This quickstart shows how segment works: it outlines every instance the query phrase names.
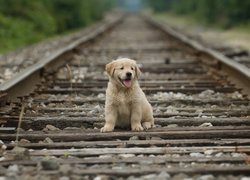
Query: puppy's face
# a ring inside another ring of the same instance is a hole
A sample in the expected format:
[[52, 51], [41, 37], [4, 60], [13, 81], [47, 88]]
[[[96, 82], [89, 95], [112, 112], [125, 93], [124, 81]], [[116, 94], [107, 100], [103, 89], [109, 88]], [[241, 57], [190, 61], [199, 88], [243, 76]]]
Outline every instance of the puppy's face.
[[134, 81], [138, 79], [140, 72], [140, 71], [135, 61], [130, 59], [129, 59], [124, 58], [120, 59], [113, 61], [110, 63], [106, 65], [106, 70], [109, 75], [112, 79], [116, 81], [116, 83], [122, 87], [127, 88], [131, 88], [133, 84]]

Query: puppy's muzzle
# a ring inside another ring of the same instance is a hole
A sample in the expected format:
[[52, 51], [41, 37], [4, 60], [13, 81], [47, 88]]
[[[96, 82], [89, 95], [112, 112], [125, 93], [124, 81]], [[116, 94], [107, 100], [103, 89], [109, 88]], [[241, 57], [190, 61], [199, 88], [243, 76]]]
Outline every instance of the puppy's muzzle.
[[132, 85], [132, 73], [130, 72], [126, 72], [125, 77], [126, 78], [121, 79], [119, 78], [121, 82], [123, 85], [124, 86], [127, 88], [130, 88]]
[[127, 72], [126, 75], [126, 79], [131, 79], [132, 75], [132, 73], [131, 72]]

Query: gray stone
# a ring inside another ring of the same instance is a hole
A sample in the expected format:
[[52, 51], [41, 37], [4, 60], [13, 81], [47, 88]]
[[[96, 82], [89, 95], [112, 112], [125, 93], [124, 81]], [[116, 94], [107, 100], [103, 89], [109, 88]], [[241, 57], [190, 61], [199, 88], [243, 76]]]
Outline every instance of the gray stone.
[[45, 160], [41, 161], [41, 166], [43, 170], [58, 170], [59, 168], [59, 164], [54, 160]]
[[19, 139], [19, 144], [26, 144], [30, 143], [30, 141], [26, 139], [21, 139], [20, 141]]
[[213, 180], [214, 178], [214, 176], [212, 175], [202, 175], [204, 176], [200, 176], [200, 177], [196, 179], [201, 180]]
[[15, 165], [10, 165], [7, 170], [10, 172], [16, 173], [20, 170], [19, 169], [18, 165], [14, 164]]
[[135, 157], [135, 154], [119, 154], [118, 157], [124, 158], [128, 158]]
[[130, 140], [139, 140], [139, 137], [137, 136], [133, 136], [128, 139]]
[[141, 179], [146, 180], [148, 180], [157, 179], [157, 175], [155, 174], [151, 174], [143, 176], [142, 175]]
[[210, 149], [203, 152], [205, 153], [203, 154], [210, 155], [214, 153], [214, 150]]
[[151, 140], [162, 140], [162, 138], [160, 137], [153, 136], [155, 137], [151, 137]]
[[46, 125], [45, 129], [49, 131], [53, 131], [60, 130], [60, 129], [52, 125], [48, 124], [49, 125]]
[[62, 172], [64, 174], [68, 174], [72, 171], [72, 167], [68, 164], [64, 164], [60, 166], [60, 172]]
[[66, 176], [63, 176], [58, 179], [60, 180], [70, 180], [70, 178]]
[[179, 174], [178, 174], [172, 177], [174, 178], [171, 179], [176, 180], [181, 180], [189, 177], [185, 174], [181, 173]]
[[94, 180], [109, 180], [109, 177], [106, 175], [99, 175], [95, 177]]
[[198, 152], [196, 153], [190, 153], [190, 156], [193, 157], [204, 157], [204, 154]]
[[178, 124], [170, 124], [166, 127], [173, 128], [178, 127]]
[[[202, 124], [198, 127], [212, 127], [213, 126], [212, 123], [208, 122]], [[202, 118], [208, 118], [203, 116], [202, 116]]]
[[170, 176], [167, 172], [163, 171], [158, 175], [157, 179], [162, 180], [170, 179]]
[[26, 148], [15, 146], [17, 147], [14, 147], [8, 155], [11, 157], [11, 155], [13, 159], [18, 160], [26, 160], [30, 159], [30, 155], [28, 150]]
[[46, 143], [54, 143], [53, 140], [48, 137], [47, 136], [43, 142]]

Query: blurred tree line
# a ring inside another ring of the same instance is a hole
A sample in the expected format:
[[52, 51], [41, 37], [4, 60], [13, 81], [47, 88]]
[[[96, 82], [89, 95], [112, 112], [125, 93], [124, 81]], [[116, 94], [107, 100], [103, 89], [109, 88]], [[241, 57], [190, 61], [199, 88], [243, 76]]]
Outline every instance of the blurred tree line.
[[57, 34], [59, 34], [82, 27], [86, 26], [97, 20], [101, 19], [104, 13], [112, 8], [116, 5], [116, 0], [0, 0], [0, 52], [4, 52], [19, 47], [39, 41], [47, 37]]
[[216, 24], [226, 28], [241, 24], [250, 23], [250, 0], [145, 0], [147, 5], [152, 8], [156, 12], [163, 12], [167, 11], [173, 13], [181, 15], [190, 15], [208, 24]]

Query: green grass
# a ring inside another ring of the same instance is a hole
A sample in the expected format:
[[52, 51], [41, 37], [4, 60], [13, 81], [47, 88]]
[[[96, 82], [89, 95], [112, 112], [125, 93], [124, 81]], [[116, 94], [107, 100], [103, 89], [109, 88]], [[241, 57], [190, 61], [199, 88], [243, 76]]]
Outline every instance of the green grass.
[[199, 21], [194, 18], [190, 16], [185, 16], [185, 18], [182, 16], [169, 13], [157, 13], [159, 14], [155, 14], [155, 16], [158, 20], [162, 21], [171, 25], [190, 26], [195, 26], [199, 24], [198, 22]]
[[[37, 30], [33, 23], [22, 19], [12, 19], [0, 16], [0, 54], [4, 54], [26, 46], [29, 46], [36, 43], [46, 40], [56, 39], [61, 37], [75, 33], [82, 29], [84, 27], [80, 28], [80, 27], [73, 29], [65, 31], [59, 34], [54, 32], [50, 32], [52, 33]], [[89, 24], [89, 25], [93, 24], [93, 22]]]
[[[25, 19], [9, 17], [8, 16], [4, 16], [0, 14], [0, 53], [5, 53], [24, 46], [35, 43], [42, 40], [47, 38], [53, 35], [55, 30], [55, 27], [53, 27], [53, 23], [42, 24], [38, 26], [31, 21]], [[45, 29], [46, 25], [47, 29], [51, 32], [45, 31]]]
[[77, 0], [52, 0], [54, 1], [46, 0], [0, 0], [0, 52], [1, 54], [9, 52], [14, 50], [18, 48], [24, 47], [52, 37], [66, 33], [90, 25], [90, 24], [99, 20], [103, 17], [104, 13], [111, 9], [117, 4], [114, 0], [85, 0], [81, 1]]

